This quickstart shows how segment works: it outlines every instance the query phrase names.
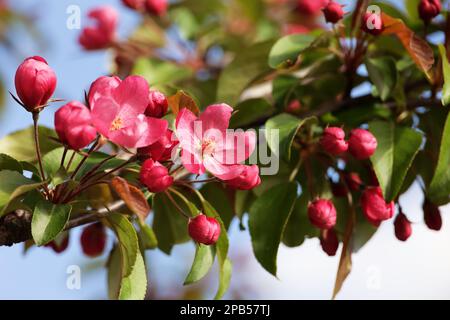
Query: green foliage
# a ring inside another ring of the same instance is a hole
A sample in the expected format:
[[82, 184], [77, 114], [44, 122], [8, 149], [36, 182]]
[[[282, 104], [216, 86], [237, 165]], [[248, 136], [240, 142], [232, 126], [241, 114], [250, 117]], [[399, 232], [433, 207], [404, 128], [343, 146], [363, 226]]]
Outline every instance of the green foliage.
[[392, 94], [395, 89], [397, 82], [398, 74], [395, 61], [392, 57], [381, 57], [379, 58], [370, 58], [366, 59], [366, 66], [371, 80], [376, 87], [382, 101], [386, 101]]
[[278, 40], [272, 48], [269, 55], [269, 66], [273, 68], [285, 68], [291, 66], [295, 64], [297, 60], [299, 55], [305, 50], [309, 48], [316, 39], [315, 35], [307, 34], [295, 34], [286, 36]]
[[41, 200], [36, 205], [33, 213], [31, 229], [33, 238], [35, 242], [38, 246], [45, 245], [54, 239], [63, 231], [65, 226], [69, 219], [72, 207], [70, 205], [54, 204], [46, 200]]

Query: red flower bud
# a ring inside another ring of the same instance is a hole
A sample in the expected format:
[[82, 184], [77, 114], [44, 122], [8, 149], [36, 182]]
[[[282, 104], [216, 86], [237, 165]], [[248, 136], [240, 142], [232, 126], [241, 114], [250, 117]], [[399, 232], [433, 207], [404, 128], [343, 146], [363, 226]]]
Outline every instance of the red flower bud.
[[311, 223], [315, 226], [321, 229], [329, 229], [335, 226], [337, 217], [336, 210], [332, 201], [324, 199], [318, 199], [311, 202], [308, 206], [308, 216]]
[[62, 143], [69, 146], [71, 149], [78, 150], [88, 145], [95, 139], [97, 132], [95, 128], [91, 124], [91, 115], [89, 109], [78, 101], [72, 101], [59, 109], [55, 114], [55, 129]]
[[335, 256], [336, 253], [339, 246], [339, 241], [336, 233], [334, 229], [329, 229], [327, 230], [323, 230], [321, 231], [320, 242], [322, 248], [325, 253], [329, 256]]
[[36, 111], [47, 103], [55, 91], [57, 80], [55, 73], [48, 65], [45, 59], [39, 56], [36, 56], [25, 59], [24, 61], [18, 68], [15, 75], [15, 85], [17, 94], [26, 109], [31, 112]]
[[438, 206], [437, 206], [431, 202], [427, 199], [425, 199], [425, 201], [423, 205], [424, 217], [425, 222], [428, 228], [432, 230], [438, 231], [441, 229], [442, 225], [442, 220], [440, 211]]
[[116, 36], [116, 31], [118, 19], [118, 13], [113, 7], [107, 6], [103, 6], [93, 10], [89, 12], [88, 16], [97, 23], [93, 26], [85, 27], [82, 31], [79, 38], [79, 43], [87, 50], [95, 50], [104, 49], [110, 47], [115, 40]]
[[106, 244], [106, 232], [103, 224], [98, 222], [90, 225], [84, 228], [81, 235], [80, 242], [81, 240], [81, 245], [83, 252], [86, 256], [92, 257], [96, 257], [102, 254], [105, 248]]
[[352, 172], [350, 172], [344, 176], [346, 183], [349, 189], [353, 191], [359, 191], [363, 183], [358, 173]]
[[154, 15], [158, 16], [162, 16], [166, 14], [168, 5], [167, 0], [145, 0], [145, 6], [148, 13]]
[[395, 210], [394, 202], [386, 203], [384, 198], [380, 187], [369, 187], [364, 190], [361, 197], [361, 205], [363, 212], [370, 223], [371, 223], [375, 226], [379, 226], [382, 221], [390, 219], [393, 215]]
[[149, 103], [145, 112], [145, 115], [149, 117], [160, 118], [161, 118], [167, 113], [168, 109], [168, 103], [167, 99], [164, 94], [158, 91], [150, 91], [149, 96]]
[[207, 245], [211, 245], [216, 243], [220, 235], [221, 229], [219, 222], [215, 219], [211, 217], [208, 217], [202, 214], [190, 219], [188, 225], [188, 232], [190, 236], [194, 241]]
[[59, 254], [66, 250], [68, 248], [69, 240], [69, 235], [67, 232], [58, 236], [57, 238], [45, 245], [45, 247], [49, 247], [49, 248], [53, 249], [54, 252]]
[[167, 129], [166, 134], [163, 135], [158, 141], [151, 145], [147, 147], [142, 148], [138, 148], [138, 154], [145, 157], [150, 158], [150, 157], [155, 161], [166, 161], [171, 159], [173, 149], [178, 145], [178, 141], [175, 135], [171, 129]]
[[250, 166], [244, 166], [245, 168], [239, 176], [234, 179], [225, 181], [228, 186], [234, 189], [245, 190], [250, 190], [258, 186], [261, 182], [259, 174], [259, 167], [256, 165], [252, 165]]
[[374, 135], [367, 130], [361, 129], [355, 129], [351, 131], [349, 142], [349, 151], [356, 159], [361, 160], [368, 159], [374, 154], [377, 147], [377, 141]]
[[325, 6], [328, 0], [297, 0], [297, 11], [301, 14], [309, 16], [314, 16], [320, 14], [321, 9]]
[[394, 222], [395, 234], [398, 240], [403, 241], [405, 241], [411, 236], [412, 232], [411, 222], [408, 219], [403, 213], [399, 213], [396, 218]]
[[421, 0], [418, 7], [418, 10], [420, 18], [426, 23], [428, 23], [441, 12], [442, 6], [440, 0]]
[[384, 28], [384, 24], [380, 15], [375, 13], [367, 12], [366, 12], [364, 16], [363, 16], [361, 28], [364, 32], [368, 33], [374, 36], [377, 36], [381, 34]]
[[122, 3], [129, 8], [135, 10], [140, 10], [144, 8], [145, 4], [145, 0], [122, 0]]
[[140, 175], [140, 181], [147, 187], [150, 192], [158, 193], [164, 191], [172, 185], [173, 181], [173, 177], [169, 175], [167, 168], [162, 165], [158, 162], [151, 159], [147, 159], [143, 164], [141, 168]]
[[322, 9], [325, 17], [326, 22], [332, 23], [334, 24], [336, 23], [343, 18], [344, 14], [344, 12], [342, 8], [343, 7], [342, 5], [331, 0], [332, 1], [329, 1], [327, 5]]
[[338, 155], [348, 150], [348, 144], [345, 140], [345, 131], [338, 127], [329, 127], [325, 129], [323, 135], [320, 141], [321, 146], [324, 150], [332, 155]]
[[292, 100], [287, 106], [285, 109], [286, 112], [289, 113], [294, 114], [298, 114], [301, 109], [301, 104], [299, 100]]

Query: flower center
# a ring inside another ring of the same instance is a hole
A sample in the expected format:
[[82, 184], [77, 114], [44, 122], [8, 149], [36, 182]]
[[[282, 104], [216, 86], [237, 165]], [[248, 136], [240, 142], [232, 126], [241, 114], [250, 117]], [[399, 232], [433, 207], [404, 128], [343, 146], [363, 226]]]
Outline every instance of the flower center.
[[215, 143], [214, 139], [209, 138], [202, 141], [201, 150], [203, 155], [212, 155], [214, 152], [215, 147], [216, 143]]
[[118, 118], [115, 118], [111, 124], [110, 131], [115, 131], [121, 129], [123, 125], [123, 122], [121, 118], [120, 117], [116, 117]]

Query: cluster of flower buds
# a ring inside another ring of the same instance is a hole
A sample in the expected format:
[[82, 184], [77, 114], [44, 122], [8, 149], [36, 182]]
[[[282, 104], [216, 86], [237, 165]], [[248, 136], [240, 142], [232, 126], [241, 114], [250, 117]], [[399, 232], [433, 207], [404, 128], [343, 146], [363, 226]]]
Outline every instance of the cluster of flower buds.
[[324, 131], [320, 143], [323, 149], [330, 154], [336, 156], [348, 151], [353, 157], [359, 160], [369, 159], [374, 153], [377, 147], [377, 141], [373, 134], [366, 130], [357, 128], [351, 131], [349, 140], [345, 141], [345, 133], [343, 129], [338, 127], [327, 127]]
[[441, 1], [439, 0], [421, 0], [418, 7], [418, 10], [420, 18], [427, 24], [434, 18], [438, 15], [440, 14], [442, 7]]

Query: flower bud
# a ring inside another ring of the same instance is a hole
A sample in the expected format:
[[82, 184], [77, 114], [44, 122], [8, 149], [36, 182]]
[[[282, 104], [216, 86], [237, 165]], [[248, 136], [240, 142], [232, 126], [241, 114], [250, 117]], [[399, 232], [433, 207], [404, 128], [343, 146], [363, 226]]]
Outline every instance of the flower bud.
[[344, 178], [348, 187], [351, 191], [359, 191], [363, 183], [358, 173], [354, 172], [349, 172], [351, 173], [345, 174]]
[[367, 159], [371, 157], [375, 153], [377, 146], [377, 141], [374, 135], [367, 130], [361, 129], [355, 129], [351, 131], [349, 142], [349, 151], [356, 159], [361, 160]]
[[145, 4], [145, 0], [122, 0], [122, 3], [129, 8], [135, 10], [140, 10], [144, 8]]
[[375, 13], [367, 12], [366, 12], [364, 16], [363, 16], [361, 28], [363, 31], [374, 36], [377, 36], [381, 34], [384, 28], [384, 24], [381, 15]]
[[318, 199], [311, 202], [308, 206], [308, 211], [307, 209], [309, 219], [312, 224], [317, 227], [321, 229], [329, 229], [335, 226], [337, 217], [336, 210], [332, 201], [324, 199]]
[[408, 219], [404, 214], [400, 212], [397, 216], [394, 222], [395, 234], [398, 240], [403, 241], [405, 241], [411, 236], [412, 232], [411, 222]]
[[211, 245], [216, 243], [220, 235], [221, 229], [219, 222], [215, 218], [205, 216], [203, 213], [193, 218], [190, 219], [188, 225], [188, 232], [190, 236], [194, 241], [207, 245]]
[[342, 5], [331, 0], [332, 1], [329, 1], [327, 5], [322, 9], [325, 17], [326, 22], [332, 23], [334, 24], [336, 23], [343, 18], [344, 14], [343, 7]]
[[335, 256], [336, 253], [339, 246], [339, 241], [336, 233], [334, 229], [332, 229], [334, 228], [326, 230], [326, 229], [321, 231], [320, 242], [322, 248], [325, 253], [329, 256]]
[[292, 100], [287, 106], [285, 109], [286, 112], [289, 113], [294, 114], [298, 114], [300, 112], [301, 108], [301, 104], [299, 100]]
[[250, 190], [258, 186], [261, 182], [259, 174], [259, 167], [256, 165], [252, 165], [250, 166], [244, 166], [245, 168], [239, 176], [234, 179], [225, 181], [228, 186], [234, 189], [245, 190]]
[[362, 210], [367, 219], [371, 223], [375, 226], [379, 226], [382, 221], [392, 218], [395, 210], [394, 202], [386, 203], [384, 198], [380, 187], [369, 187], [364, 190], [361, 197], [361, 204]]
[[54, 252], [59, 254], [60, 253], [64, 252], [68, 247], [69, 241], [69, 236], [68, 232], [64, 232], [58, 236], [53, 240], [44, 246], [51, 248]]
[[35, 56], [25, 59], [24, 61], [18, 68], [15, 75], [15, 85], [17, 94], [23, 105], [29, 112], [37, 111], [46, 104], [53, 94], [56, 88], [57, 80], [55, 73], [48, 65], [45, 59], [39, 56]]
[[106, 244], [106, 232], [104, 227], [102, 223], [98, 222], [90, 225], [84, 228], [82, 232], [80, 240], [82, 249], [84, 254], [89, 257], [96, 257], [102, 254], [105, 248]]
[[325, 129], [320, 142], [321, 145], [324, 150], [332, 155], [338, 155], [348, 150], [348, 144], [345, 140], [345, 131], [338, 127], [329, 127]]
[[440, 0], [421, 0], [418, 7], [418, 10], [420, 18], [426, 23], [428, 23], [441, 12], [442, 6]]
[[143, 164], [141, 168], [140, 175], [140, 181], [147, 187], [150, 192], [158, 193], [164, 191], [172, 185], [173, 181], [173, 177], [169, 175], [168, 169], [162, 165], [158, 162], [151, 159], [147, 159]]
[[149, 103], [145, 112], [145, 115], [149, 117], [160, 118], [161, 118], [167, 113], [168, 109], [168, 103], [167, 99], [164, 94], [158, 91], [153, 91], [151, 90], [149, 94]]
[[172, 158], [172, 151], [179, 143], [175, 135], [171, 129], [167, 129], [166, 133], [156, 142], [148, 147], [138, 148], [138, 154], [146, 158], [151, 158], [155, 161], [166, 161]]
[[154, 15], [158, 16], [162, 16], [166, 14], [168, 5], [167, 0], [145, 0], [145, 7], [148, 13]]
[[438, 206], [437, 206], [431, 202], [427, 199], [425, 199], [425, 201], [423, 205], [424, 217], [425, 222], [428, 228], [432, 230], [438, 231], [441, 229], [442, 225], [442, 220], [440, 211]]
[[90, 110], [78, 101], [72, 101], [59, 109], [55, 114], [55, 129], [61, 142], [74, 150], [78, 150], [90, 144], [97, 136], [97, 130], [92, 126]]
[[107, 6], [102, 6], [89, 12], [88, 16], [97, 23], [93, 26], [85, 27], [82, 31], [79, 38], [79, 43], [87, 50], [94, 50], [105, 49], [111, 46], [111, 44], [115, 41], [118, 18], [118, 12], [113, 7]]

